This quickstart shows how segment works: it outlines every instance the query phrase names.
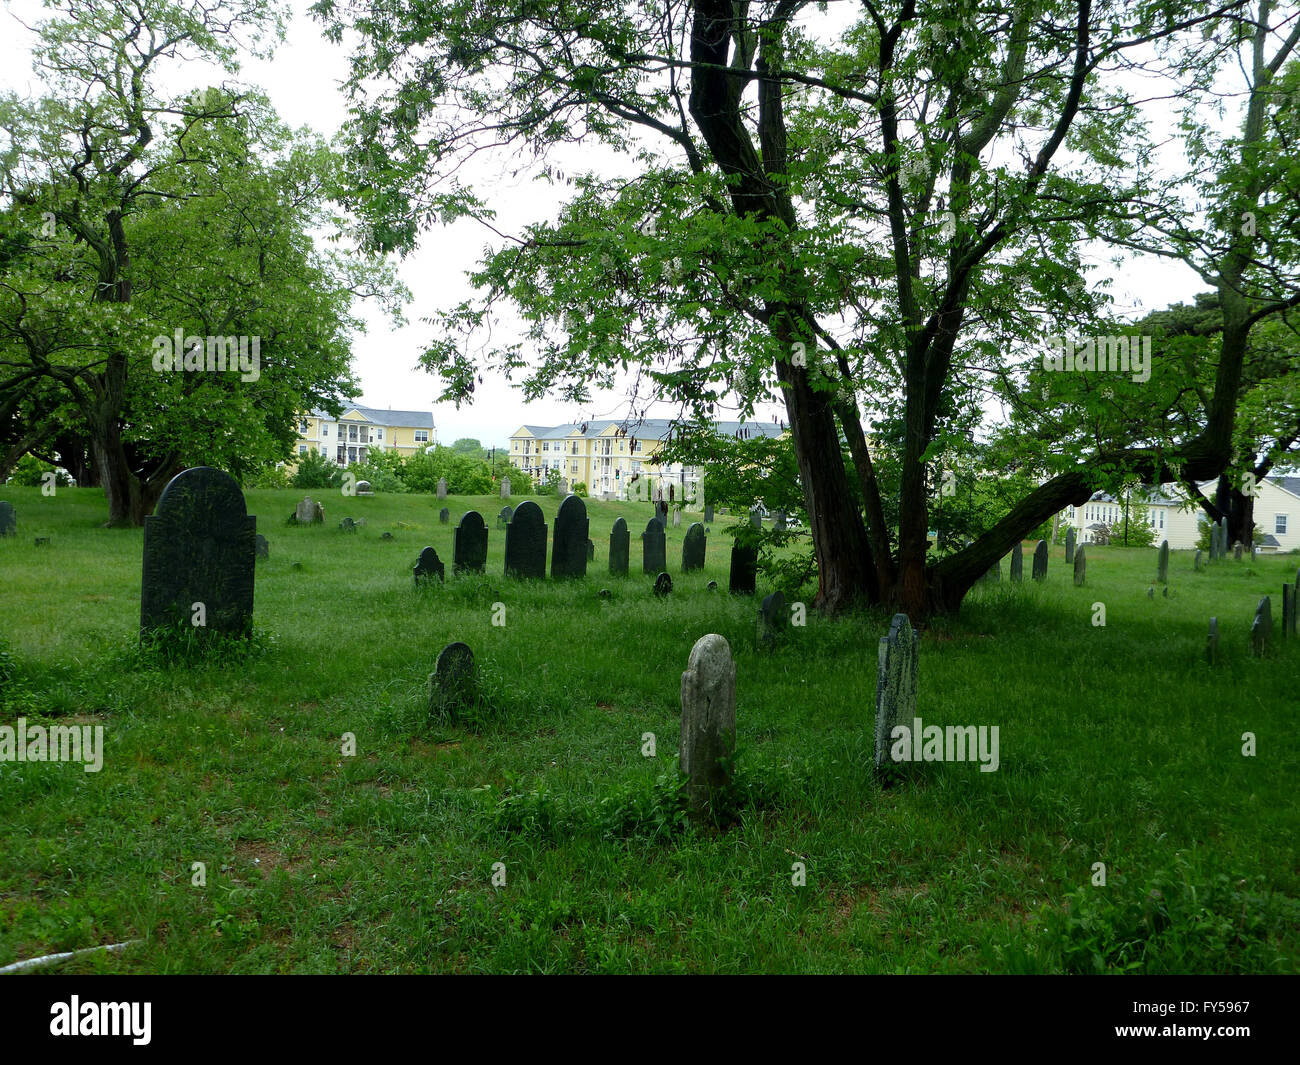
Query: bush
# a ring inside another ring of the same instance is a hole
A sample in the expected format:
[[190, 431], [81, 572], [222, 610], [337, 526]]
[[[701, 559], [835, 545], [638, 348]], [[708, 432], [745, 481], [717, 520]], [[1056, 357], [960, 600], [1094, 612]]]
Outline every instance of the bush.
[[56, 467], [30, 455], [24, 455], [16, 464], [8, 479], [8, 484], [19, 487], [42, 487], [46, 482], [46, 474], [55, 473], [55, 485], [72, 487], [75, 482], [65, 473], [58, 471]]
[[346, 472], [351, 473], [357, 482], [366, 481], [370, 483], [372, 491], [390, 493], [404, 493], [409, 490], [407, 486], [391, 468], [365, 463], [367, 464], [354, 464], [348, 467]]
[[290, 475], [284, 466], [267, 467], [250, 475], [244, 479], [243, 488], [248, 489], [285, 489], [291, 487]]
[[291, 486], [298, 489], [338, 488], [343, 484], [342, 472], [338, 466], [325, 457], [312, 450], [300, 457], [298, 465], [291, 478]]
[[585, 482], [576, 482], [572, 487], [572, 492], [573, 494], [582, 498], [588, 498], [588, 488]]

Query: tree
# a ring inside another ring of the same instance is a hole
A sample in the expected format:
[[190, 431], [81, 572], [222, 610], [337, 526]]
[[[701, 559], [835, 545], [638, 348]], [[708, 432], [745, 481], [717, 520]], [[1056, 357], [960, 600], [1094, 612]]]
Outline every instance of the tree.
[[[424, 356], [457, 402], [471, 396], [480, 370], [467, 339], [490, 330], [498, 301], [514, 302], [528, 324], [527, 343], [495, 344], [488, 364], [523, 378], [526, 396], [552, 392], [580, 401], [626, 366], [703, 421], [730, 395], [746, 409], [774, 390], [785, 402], [817, 559], [820, 605], [831, 610], [861, 598], [903, 609], [915, 620], [958, 608], [966, 592], [1014, 543], [1070, 503], [1081, 504], [1118, 469], [1149, 483], [1216, 476], [1228, 463], [1245, 336], [1256, 322], [1299, 299], [1286, 241], [1267, 247], [1276, 292], [1241, 298], [1262, 254], [1223, 225], [1271, 189], [1259, 219], [1285, 223], [1286, 163], [1264, 162], [1259, 126], [1272, 81], [1297, 41], [1264, 0], [1255, 20], [1236, 2], [962, 2], [928, 5], [866, 1], [853, 24], [802, 0], [543, 6], [524, 0], [479, 6], [446, 1], [357, 12], [323, 0], [315, 7], [336, 40], [353, 30], [357, 206], [377, 247], [410, 247], [423, 224], [490, 213], [455, 177], [466, 158], [493, 145], [523, 146], [544, 159], [557, 147], [594, 138], [635, 157], [635, 175], [547, 174], [576, 190], [557, 218], [506, 241], [472, 277], [482, 296], [439, 315], [440, 338]], [[1171, 59], [1171, 92], [1201, 100], [1240, 53], [1253, 56], [1244, 138], [1210, 158], [1214, 133], [1201, 127], [1191, 151], [1219, 242], [1210, 253], [1228, 311], [1205, 422], [1170, 448], [1090, 446], [1088, 454], [1056, 455], [1051, 477], [1025, 494], [966, 548], [929, 560], [932, 471], [981, 400], [982, 379], [1027, 387], [1013, 354], [1058, 322], [1089, 326], [1101, 300], [1084, 289], [1078, 249], [1091, 239], [1194, 256], [1185, 182], [1158, 180], [1144, 145], [1143, 108], [1121, 84], [1124, 72], [1158, 75], [1152, 49]], [[868, 443], [863, 405], [898, 430]], [[878, 452], [893, 463], [896, 479], [883, 487]]]

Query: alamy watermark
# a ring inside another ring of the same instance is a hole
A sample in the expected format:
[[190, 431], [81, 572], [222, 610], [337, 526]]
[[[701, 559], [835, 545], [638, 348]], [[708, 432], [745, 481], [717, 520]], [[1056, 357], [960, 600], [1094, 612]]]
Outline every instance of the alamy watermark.
[[1132, 372], [1134, 382], [1144, 383], [1151, 378], [1152, 340], [1149, 336], [1108, 336], [1079, 340], [1058, 336], [1048, 337], [1042, 364], [1044, 371], [1069, 372]]
[[103, 726], [34, 725], [29, 728], [25, 717], [19, 717], [16, 726], [6, 725], [0, 726], [0, 762], [83, 762], [86, 773], [100, 772], [103, 765]]
[[890, 760], [896, 763], [930, 761], [955, 762], [980, 761], [980, 772], [995, 772], [999, 767], [999, 726], [954, 726], [924, 725], [919, 716], [909, 725], [902, 724], [894, 726], [891, 731]]
[[160, 335], [153, 338], [153, 367], [155, 371], [220, 372], [239, 372], [243, 382], [256, 382], [260, 377], [260, 336], [184, 336], [184, 329], [178, 328], [172, 337]]

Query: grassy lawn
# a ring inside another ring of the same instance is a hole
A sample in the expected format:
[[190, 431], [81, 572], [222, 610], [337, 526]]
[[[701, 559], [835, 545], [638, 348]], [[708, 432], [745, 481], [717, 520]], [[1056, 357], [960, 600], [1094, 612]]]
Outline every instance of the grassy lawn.
[[[705, 572], [679, 574], [685, 524], [668, 530], [672, 597], [655, 600], [639, 560], [650, 505], [588, 503], [597, 557], [585, 582], [521, 582], [503, 577], [498, 498], [448, 499], [453, 524], [440, 526], [432, 496], [326, 497], [326, 527], [286, 527], [300, 492], [246, 492], [271, 553], [257, 568], [254, 653], [178, 667], [137, 651], [142, 532], [99, 529], [107, 514], [100, 491], [0, 489], [18, 510], [18, 534], [0, 541], [1, 631], [10, 659], [0, 718], [104, 724], [103, 772], [57, 763], [0, 763], [0, 962], [139, 937], [130, 950], [76, 959], [61, 971], [209, 972], [1042, 971], [1252, 972], [1300, 970], [1300, 867], [1296, 852], [1300, 648], [1280, 645], [1263, 662], [1248, 656], [1247, 630], [1259, 597], [1269, 593], [1279, 629], [1282, 581], [1296, 578], [1296, 555], [1225, 562], [1195, 574], [1190, 552], [1172, 555], [1168, 598], [1148, 599], [1156, 550], [1088, 547], [1088, 586], [1076, 588], [1056, 546], [1046, 584], [982, 584], [959, 616], [922, 634], [918, 713], [926, 723], [999, 726], [1000, 769], [927, 762], [883, 790], [870, 771], [880, 613], [809, 619], [774, 650], [755, 649], [755, 600], [726, 594], [730, 517], [713, 523]], [[725, 831], [687, 826], [674, 794], [681, 674], [694, 641], [709, 631], [725, 635], [737, 659], [738, 822]], [[441, 647], [459, 639], [475, 649], [488, 707], [469, 725], [428, 720], [423, 687]], [[479, 509], [490, 525], [488, 573], [417, 591], [410, 572], [420, 547], [432, 543], [451, 571], [452, 527], [466, 509]], [[632, 576], [608, 577], [608, 532], [620, 514], [632, 530]], [[1203, 649], [1210, 615], [1219, 616], [1223, 661], [1210, 669]], [[355, 535], [336, 530], [345, 514], [368, 521]], [[1092, 887], [1095, 862], [1106, 863], [1107, 886]], [[206, 863], [206, 886], [193, 886], [193, 862]], [[1242, 756], [1244, 732], [1256, 736], [1257, 755]], [[356, 735], [356, 757], [340, 753], [347, 732]], [[538, 499], [552, 527], [558, 499]], [[643, 756], [644, 733], [656, 737], [657, 757]], [[793, 863], [804, 863], [807, 884], [792, 884]], [[493, 863], [504, 863], [505, 886], [493, 886]], [[493, 626], [493, 604], [505, 604], [505, 626]], [[1094, 603], [1105, 604], [1106, 626], [1094, 626]]]

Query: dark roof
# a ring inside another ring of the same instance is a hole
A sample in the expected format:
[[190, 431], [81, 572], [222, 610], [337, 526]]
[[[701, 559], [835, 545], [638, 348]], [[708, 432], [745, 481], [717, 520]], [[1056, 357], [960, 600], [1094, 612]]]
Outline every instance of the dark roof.
[[[428, 411], [407, 411], [371, 408], [358, 404], [343, 404], [344, 413], [354, 409], [364, 416], [371, 423], [383, 426], [396, 426], [434, 429], [433, 414]], [[333, 416], [322, 410], [313, 410], [311, 416], [328, 421], [336, 420]]]
[[[615, 420], [610, 418], [550, 427], [527, 425], [522, 427], [537, 438], [546, 439], [566, 438], [574, 435], [576, 430], [583, 430], [579, 435], [585, 438], [598, 437], [612, 426], [623, 428], [627, 437], [664, 440], [675, 424], [670, 419]], [[713, 423], [715, 431], [721, 435], [738, 436], [743, 430], [751, 437], [778, 437], [786, 431], [780, 424], [768, 422], [744, 422], [730, 421]]]

